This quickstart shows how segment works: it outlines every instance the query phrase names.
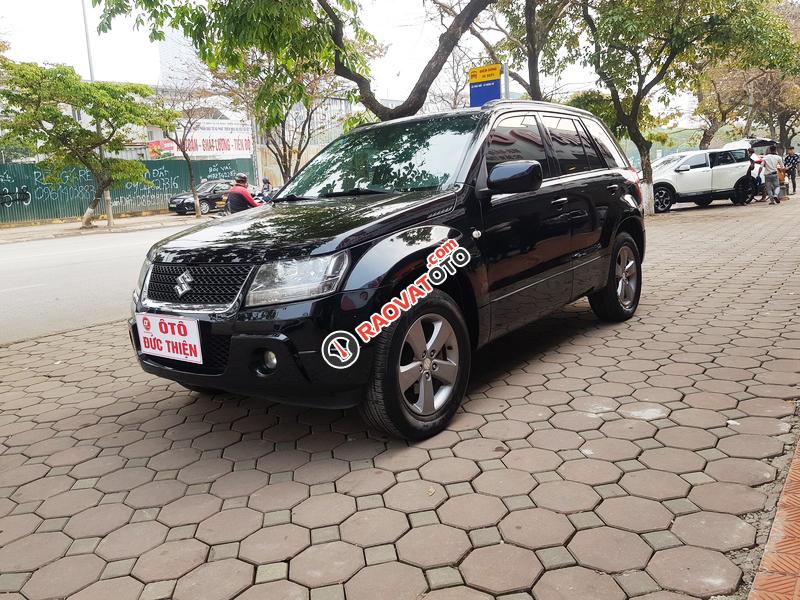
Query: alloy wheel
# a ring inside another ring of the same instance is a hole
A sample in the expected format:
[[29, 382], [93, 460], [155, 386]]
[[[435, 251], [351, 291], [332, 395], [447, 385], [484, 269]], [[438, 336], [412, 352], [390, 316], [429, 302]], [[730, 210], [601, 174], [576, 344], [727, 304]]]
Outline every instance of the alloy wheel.
[[617, 296], [621, 306], [628, 309], [635, 303], [638, 281], [638, 269], [635, 257], [632, 249], [628, 245], [623, 245], [620, 249], [617, 256], [615, 270]]
[[402, 345], [397, 373], [401, 394], [413, 412], [426, 417], [438, 411], [453, 398], [459, 372], [459, 348], [456, 333], [448, 320], [439, 314], [431, 313], [418, 318], [407, 331]]
[[665, 212], [670, 209], [671, 203], [671, 196], [668, 190], [664, 188], [657, 188], [654, 193], [654, 202], [656, 210], [660, 212]]

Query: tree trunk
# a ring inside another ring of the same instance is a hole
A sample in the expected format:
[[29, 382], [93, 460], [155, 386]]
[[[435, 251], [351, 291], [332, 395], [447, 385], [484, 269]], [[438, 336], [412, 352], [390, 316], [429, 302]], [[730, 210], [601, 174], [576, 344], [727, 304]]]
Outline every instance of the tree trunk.
[[787, 123], [787, 118], [785, 113], [778, 113], [778, 119], [779, 123], [778, 124], [779, 134], [778, 141], [784, 152], [791, 145], [791, 141], [789, 138]]
[[536, 22], [537, 15], [536, 12], [538, 4], [536, 0], [526, 0], [525, 5], [526, 40], [528, 65], [528, 76], [531, 100], [540, 101], [543, 99], [541, 87], [539, 67], [540, 53], [540, 47], [538, 37], [538, 30]]
[[721, 123], [714, 122], [707, 127], [703, 132], [699, 145], [699, 149], [704, 150], [709, 148], [714, 137], [721, 127]]
[[188, 152], [181, 150], [183, 156], [186, 161], [189, 179], [190, 188], [193, 198], [195, 210], [195, 218], [199, 219], [202, 216], [201, 211], [199, 197], [196, 188], [196, 183], [194, 175], [192, 162]]
[[[105, 183], [102, 176], [92, 172], [95, 183], [95, 193], [93, 198], [83, 215], [81, 223], [81, 228], [90, 228], [97, 212], [97, 208], [108, 192], [109, 184]], [[110, 211], [110, 192], [108, 195], [106, 211]], [[110, 214], [109, 226], [113, 226], [113, 214]]]
[[655, 215], [654, 203], [653, 176], [650, 154], [652, 143], [639, 134], [638, 139], [634, 142], [640, 154], [642, 169], [642, 174], [641, 189], [643, 196], [643, 203], [646, 215]]

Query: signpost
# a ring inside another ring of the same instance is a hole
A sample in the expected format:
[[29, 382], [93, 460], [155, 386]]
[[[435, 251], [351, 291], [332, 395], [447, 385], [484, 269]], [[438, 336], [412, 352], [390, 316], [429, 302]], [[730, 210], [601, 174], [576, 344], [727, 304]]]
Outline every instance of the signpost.
[[501, 79], [503, 70], [501, 64], [492, 64], [477, 67], [470, 69], [469, 73], [470, 93], [470, 107], [479, 107], [490, 101], [502, 98]]

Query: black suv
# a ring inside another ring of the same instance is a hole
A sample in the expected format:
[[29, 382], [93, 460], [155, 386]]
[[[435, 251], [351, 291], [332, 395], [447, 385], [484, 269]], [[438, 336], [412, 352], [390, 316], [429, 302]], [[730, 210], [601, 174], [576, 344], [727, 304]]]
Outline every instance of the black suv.
[[181, 232], [154, 245], [143, 266], [134, 296], [129, 333], [143, 369], [198, 391], [226, 391], [303, 405], [341, 408], [357, 405], [367, 422], [397, 436], [420, 439], [442, 430], [458, 408], [467, 388], [472, 357], [478, 347], [586, 295], [598, 318], [617, 322], [633, 316], [639, 302], [645, 236], [638, 177], [604, 126], [592, 114], [554, 104], [497, 100], [477, 109], [415, 117], [358, 128], [332, 142], [278, 193], [272, 203]]

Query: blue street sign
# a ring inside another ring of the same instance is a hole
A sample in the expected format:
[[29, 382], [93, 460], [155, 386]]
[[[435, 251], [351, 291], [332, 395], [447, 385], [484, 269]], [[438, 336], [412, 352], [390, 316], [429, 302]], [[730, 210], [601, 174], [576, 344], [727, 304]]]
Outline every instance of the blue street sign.
[[497, 80], [480, 82], [470, 84], [470, 107], [479, 107], [487, 102], [501, 98], [501, 82], [498, 78]]

